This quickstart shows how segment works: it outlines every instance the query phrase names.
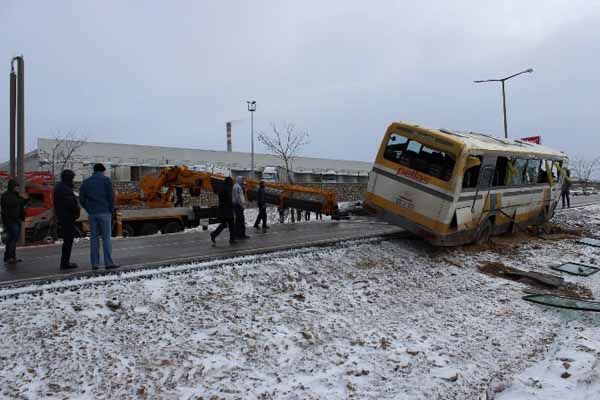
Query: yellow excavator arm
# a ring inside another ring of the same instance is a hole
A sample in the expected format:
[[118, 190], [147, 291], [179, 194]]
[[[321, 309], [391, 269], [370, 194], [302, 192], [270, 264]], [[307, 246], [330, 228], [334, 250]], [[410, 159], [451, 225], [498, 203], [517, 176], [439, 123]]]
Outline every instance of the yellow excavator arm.
[[[154, 208], [164, 208], [173, 206], [173, 198], [175, 187], [187, 188], [192, 196], [198, 196], [201, 191], [217, 193], [225, 178], [223, 175], [191, 170], [184, 166], [176, 166], [162, 169], [158, 176], [145, 176], [140, 183], [141, 194], [133, 192], [117, 193], [115, 202], [117, 206], [132, 205], [139, 205]], [[337, 208], [336, 192], [290, 184], [266, 182], [265, 186], [267, 193], [265, 197], [268, 204], [312, 211], [317, 211], [327, 215], [332, 215], [336, 213]], [[255, 200], [259, 185], [259, 180], [245, 179], [244, 184], [246, 198], [250, 201]]]

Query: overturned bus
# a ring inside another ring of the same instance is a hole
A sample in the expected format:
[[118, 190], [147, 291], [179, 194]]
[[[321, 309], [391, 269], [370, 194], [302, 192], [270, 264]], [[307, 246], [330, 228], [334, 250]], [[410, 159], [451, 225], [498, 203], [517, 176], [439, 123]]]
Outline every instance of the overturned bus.
[[396, 224], [424, 238], [435, 245], [450, 246], [474, 242], [479, 243], [487, 241], [490, 236], [512, 231], [532, 224], [545, 222], [552, 216], [561, 192], [568, 160], [565, 154], [540, 145], [520, 140], [505, 139], [479, 133], [426, 128], [405, 123], [394, 123], [389, 126], [381, 143], [369, 180], [364, 206], [370, 212], [391, 223]]

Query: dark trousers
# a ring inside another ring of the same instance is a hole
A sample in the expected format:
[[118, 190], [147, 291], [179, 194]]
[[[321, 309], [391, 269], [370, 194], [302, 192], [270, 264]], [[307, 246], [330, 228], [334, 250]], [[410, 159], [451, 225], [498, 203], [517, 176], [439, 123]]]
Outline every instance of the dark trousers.
[[267, 220], [266, 207], [262, 206], [264, 207], [259, 207], [259, 212], [256, 220], [254, 224], [254, 227], [259, 227], [260, 222], [262, 221], [262, 228], [266, 230], [267, 224]]
[[562, 208], [565, 208], [565, 201], [566, 203], [568, 208], [570, 208], [570, 192], [568, 191], [564, 191], [561, 193], [562, 203]]
[[68, 266], [70, 262], [71, 253], [76, 230], [74, 222], [61, 222], [62, 230], [63, 241], [61, 255], [60, 266]]
[[222, 221], [216, 229], [212, 234], [214, 238], [218, 237], [221, 232], [226, 228], [230, 229], [229, 230], [230, 240], [234, 240], [235, 236], [234, 220], [230, 217], [226, 217], [228, 218], [223, 218]]
[[16, 247], [20, 236], [21, 226], [21, 222], [5, 225], [4, 224], [4, 229], [6, 233], [6, 243], [4, 257], [5, 262], [16, 258]]
[[234, 204], [235, 218], [235, 236], [238, 237], [242, 238], [246, 236], [245, 228], [245, 224], [244, 209], [241, 205], [236, 204], [235, 206]]

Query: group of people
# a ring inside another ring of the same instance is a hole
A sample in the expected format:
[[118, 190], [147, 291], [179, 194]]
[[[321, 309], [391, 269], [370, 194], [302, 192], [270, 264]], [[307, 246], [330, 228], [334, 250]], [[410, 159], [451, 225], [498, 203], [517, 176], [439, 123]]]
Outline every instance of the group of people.
[[[310, 221], [311, 217], [311, 212], [307, 210], [305, 211], [298, 209], [291, 209], [289, 214], [292, 223], [297, 222], [295, 221], [301, 222], [304, 216], [304, 221]], [[279, 217], [279, 222], [284, 224], [286, 217], [286, 209], [282, 207], [278, 207]], [[318, 210], [315, 214], [315, 220], [322, 220], [322, 214]]]
[[[90, 235], [90, 259], [92, 270], [98, 270], [100, 262], [99, 247], [100, 236], [102, 236], [104, 266], [108, 270], [118, 268], [112, 258], [111, 237], [115, 195], [110, 178], [104, 176], [105, 168], [103, 164], [99, 163], [94, 165], [94, 172], [92, 176], [84, 180], [79, 191], [79, 200], [74, 191], [74, 181], [75, 173], [71, 170], [67, 169], [61, 172], [60, 181], [55, 187], [53, 193], [54, 211], [56, 222], [61, 226], [63, 241], [60, 262], [60, 270], [78, 269], [78, 265], [70, 261], [73, 242], [77, 232], [76, 223], [80, 216], [80, 205], [87, 211]], [[8, 190], [2, 194], [1, 203], [2, 222], [6, 235], [6, 247], [3, 261], [7, 264], [14, 265], [21, 261], [16, 255], [16, 246], [19, 239], [25, 215], [24, 209], [28, 199], [20, 196], [18, 189], [20, 185], [12, 178], [8, 183]]]
[[[249, 238], [246, 232], [244, 212], [247, 204], [247, 200], [244, 193], [243, 182], [243, 178], [238, 176], [234, 185], [231, 177], [226, 177], [221, 187], [218, 191], [218, 218], [220, 223], [216, 230], [210, 233], [210, 237], [213, 245], [216, 245], [216, 239], [225, 228], [229, 229], [229, 242], [234, 243], [238, 240], [244, 240]], [[254, 224], [255, 229], [260, 230], [262, 225], [262, 232], [266, 233], [269, 228], [267, 224], [265, 189], [264, 181], [260, 181], [256, 201], [259, 212], [256, 220]]]

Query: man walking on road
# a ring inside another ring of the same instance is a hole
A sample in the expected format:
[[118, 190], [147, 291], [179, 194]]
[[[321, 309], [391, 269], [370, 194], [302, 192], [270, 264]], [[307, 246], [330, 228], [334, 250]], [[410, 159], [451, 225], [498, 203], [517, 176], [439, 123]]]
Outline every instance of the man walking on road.
[[100, 262], [99, 251], [99, 235], [102, 235], [104, 262], [106, 270], [120, 267], [113, 262], [111, 254], [111, 244], [112, 216], [114, 209], [114, 200], [115, 196], [110, 179], [104, 175], [105, 168], [103, 164], [99, 163], [94, 165], [94, 172], [92, 176], [84, 180], [80, 189], [80, 202], [83, 207], [88, 213], [90, 232], [90, 254], [92, 269], [97, 270]]
[[225, 228], [229, 228], [230, 243], [235, 243], [234, 213], [232, 201], [232, 190], [233, 182], [231, 177], [226, 177], [224, 182], [218, 194], [219, 201], [218, 208], [218, 217], [220, 221], [220, 224], [215, 231], [210, 233], [211, 240], [214, 246], [216, 246], [216, 238]]
[[18, 192], [19, 185], [16, 180], [10, 179], [8, 183], [8, 190], [2, 194], [0, 201], [0, 208], [3, 228], [6, 234], [6, 245], [4, 255], [4, 264], [14, 265], [22, 260], [16, 257], [16, 248], [20, 235], [22, 227], [22, 223], [25, 219], [25, 214], [24, 209], [27, 199], [21, 197]]
[[259, 211], [257, 218], [254, 225], [254, 229], [260, 229], [259, 225], [262, 220], [262, 232], [265, 234], [268, 228], [267, 223], [266, 205], [265, 192], [265, 188], [264, 181], [260, 181], [258, 190], [257, 195], [257, 204]]
[[236, 238], [243, 239], [247, 239], [250, 237], [246, 235], [245, 228], [245, 223], [244, 210], [246, 203], [246, 201], [242, 185], [243, 183], [243, 177], [239, 176], [238, 175], [236, 183], [233, 187], [232, 198], [235, 214], [235, 230]]
[[80, 209], [77, 198], [73, 191], [74, 184], [73, 182], [75, 175], [72, 170], [67, 169], [61, 172], [61, 181], [55, 186], [53, 194], [55, 215], [57, 222], [59, 222], [62, 228], [63, 241], [60, 264], [60, 270], [77, 268], [78, 265], [70, 262], [71, 252], [76, 230], [75, 223], [80, 215]]
[[570, 208], [570, 189], [571, 183], [570, 176], [570, 172], [567, 168], [566, 173], [565, 177], [564, 175], [564, 180], [561, 192], [562, 202], [562, 208], [565, 208], [565, 203], [567, 204], [567, 208]]

